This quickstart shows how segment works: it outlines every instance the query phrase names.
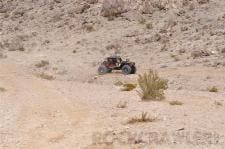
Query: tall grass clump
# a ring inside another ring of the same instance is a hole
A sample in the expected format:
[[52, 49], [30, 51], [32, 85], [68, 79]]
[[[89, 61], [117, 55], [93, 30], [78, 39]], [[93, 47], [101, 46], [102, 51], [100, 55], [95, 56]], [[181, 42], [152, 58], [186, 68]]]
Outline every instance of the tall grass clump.
[[145, 101], [151, 100], [155, 101], [159, 101], [164, 99], [165, 98], [164, 93], [164, 89], [165, 91], [168, 87], [168, 81], [159, 77], [158, 73], [155, 71], [151, 70], [147, 73], [142, 74], [144, 75], [139, 75], [138, 82], [140, 89], [138, 92], [142, 100]]
[[211, 87], [210, 88], [209, 86], [208, 91], [211, 92], [217, 93], [218, 92], [218, 88], [215, 86]]
[[141, 115], [137, 117], [133, 117], [128, 120], [128, 124], [142, 123], [149, 122], [154, 122], [158, 119], [155, 117], [150, 117], [149, 118], [148, 113], [144, 112], [143, 111]]

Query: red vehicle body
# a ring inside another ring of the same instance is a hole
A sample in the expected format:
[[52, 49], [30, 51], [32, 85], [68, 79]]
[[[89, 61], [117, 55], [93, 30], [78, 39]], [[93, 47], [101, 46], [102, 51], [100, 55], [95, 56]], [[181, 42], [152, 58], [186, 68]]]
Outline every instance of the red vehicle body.
[[105, 61], [101, 63], [101, 64], [98, 69], [99, 74], [104, 74], [112, 72], [112, 70], [123, 70], [121, 71], [125, 74], [135, 74], [136, 72], [136, 67], [134, 62], [130, 62], [128, 59], [125, 61], [123, 61], [121, 57], [117, 56], [113, 56], [111, 57], [107, 57]]

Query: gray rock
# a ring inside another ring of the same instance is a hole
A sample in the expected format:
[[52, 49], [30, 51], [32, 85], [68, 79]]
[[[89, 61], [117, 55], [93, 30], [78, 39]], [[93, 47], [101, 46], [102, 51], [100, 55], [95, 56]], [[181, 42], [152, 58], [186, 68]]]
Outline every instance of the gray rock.
[[122, 14], [123, 17], [130, 21], [134, 21], [139, 22], [144, 19], [143, 18], [143, 17], [139, 12], [135, 11], [129, 11], [127, 12]]
[[94, 4], [98, 3], [98, 0], [85, 0], [86, 3], [90, 4]]
[[145, 1], [141, 7], [141, 12], [144, 14], [152, 14], [154, 11], [154, 9], [149, 1]]
[[201, 57], [210, 56], [211, 54], [211, 53], [207, 51], [199, 50], [200, 51], [196, 50], [198, 51], [193, 51], [191, 54], [191, 55], [193, 58], [197, 58]]
[[209, 0], [198, 0], [196, 1], [200, 4], [204, 4], [209, 3]]
[[126, 8], [125, 7], [125, 2], [122, 0], [104, 0], [102, 6], [101, 11], [101, 15], [105, 17], [115, 17], [122, 14], [122, 13], [127, 12]]
[[0, 59], [3, 59], [8, 57], [2, 53], [0, 53]]
[[88, 8], [89, 10], [90, 6], [88, 3], [80, 3], [82, 4], [77, 4], [76, 8], [75, 9], [75, 13], [79, 14], [84, 13]]

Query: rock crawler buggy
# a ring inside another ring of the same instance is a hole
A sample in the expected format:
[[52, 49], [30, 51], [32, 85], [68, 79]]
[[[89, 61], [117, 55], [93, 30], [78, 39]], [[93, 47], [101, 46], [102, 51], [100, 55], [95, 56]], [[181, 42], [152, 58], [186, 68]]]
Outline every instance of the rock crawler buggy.
[[105, 61], [100, 65], [98, 69], [98, 73], [101, 75], [104, 74], [113, 72], [111, 71], [114, 70], [122, 70], [123, 74], [127, 74], [125, 75], [131, 74], [135, 74], [136, 72], [136, 67], [134, 62], [130, 62], [128, 59], [125, 61], [122, 60], [121, 57], [117, 56], [110, 56], [112, 57], [107, 57]]

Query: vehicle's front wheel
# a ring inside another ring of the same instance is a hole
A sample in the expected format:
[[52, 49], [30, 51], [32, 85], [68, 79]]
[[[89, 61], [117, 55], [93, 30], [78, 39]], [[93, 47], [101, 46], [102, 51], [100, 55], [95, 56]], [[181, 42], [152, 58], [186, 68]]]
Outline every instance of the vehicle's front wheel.
[[122, 71], [124, 75], [125, 73], [127, 75], [132, 73], [132, 69], [131, 66], [127, 65], [125, 65], [122, 67]]
[[101, 65], [100, 67], [99, 65], [98, 72], [101, 76], [102, 75], [105, 74], [109, 72], [109, 70], [105, 65]]

